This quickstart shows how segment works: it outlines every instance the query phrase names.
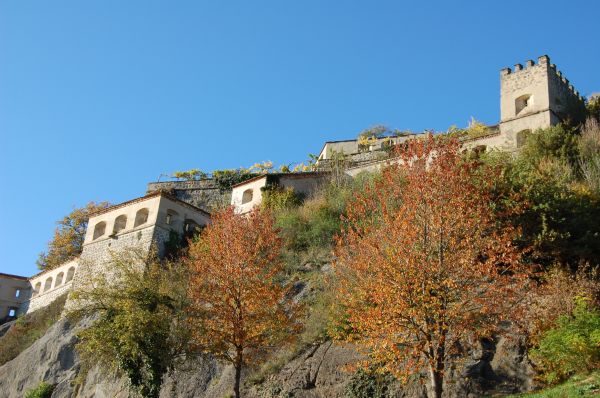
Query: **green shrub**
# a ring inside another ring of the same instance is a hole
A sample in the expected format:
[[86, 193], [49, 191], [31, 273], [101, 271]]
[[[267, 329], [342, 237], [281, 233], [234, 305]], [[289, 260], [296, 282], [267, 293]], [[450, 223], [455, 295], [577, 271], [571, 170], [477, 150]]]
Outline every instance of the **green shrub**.
[[310, 197], [306, 199], [298, 206], [293, 206], [299, 201], [287, 198], [289, 194], [277, 198], [277, 203], [285, 203], [290, 205], [280, 206], [280, 210], [275, 212], [276, 224], [281, 230], [282, 235], [286, 243], [286, 248], [295, 251], [307, 251], [319, 249], [330, 249], [333, 244], [333, 238], [340, 231], [342, 223], [342, 217], [349, 199], [353, 197], [356, 192], [363, 189], [366, 185], [371, 183], [377, 174], [363, 173], [353, 180], [341, 182], [334, 180], [324, 186]]
[[303, 200], [303, 195], [295, 192], [293, 188], [285, 188], [274, 186], [270, 186], [262, 189], [262, 200], [261, 205], [262, 207], [276, 211], [280, 211], [299, 206]]
[[494, 132], [494, 130], [482, 123], [478, 121], [472, 116], [466, 128], [459, 128], [456, 126], [452, 126], [447, 130], [445, 134], [453, 138], [464, 139], [468, 139], [482, 137], [490, 134]]
[[540, 342], [539, 347], [531, 350], [530, 355], [541, 371], [545, 380], [550, 383], [555, 383], [561, 381], [574, 374], [591, 370], [600, 366], [600, 314], [597, 309], [591, 307], [586, 299], [579, 298], [572, 316], [562, 316], [558, 318], [555, 328], [546, 332]]
[[43, 336], [47, 329], [55, 323], [60, 317], [68, 294], [64, 294], [49, 305], [31, 313], [18, 318], [14, 325], [0, 338], [0, 366], [17, 357], [23, 351], [36, 341], [39, 337]]
[[51, 397], [55, 387], [54, 385], [45, 382], [41, 382], [38, 386], [33, 389], [28, 390], [25, 395], [25, 398], [49, 398]]
[[576, 166], [578, 162], [578, 134], [576, 130], [562, 125], [557, 125], [544, 129], [538, 129], [532, 134], [527, 135], [525, 144], [521, 152], [521, 158], [534, 165], [539, 164], [542, 159], [547, 158], [552, 158], [567, 163], [572, 166]]
[[524, 210], [512, 223], [522, 228], [523, 246], [535, 249], [532, 253], [535, 262], [548, 266], [556, 262], [575, 265], [581, 262], [596, 265], [600, 256], [600, 225], [597, 221], [600, 217], [600, 198], [591, 185], [581, 178], [583, 165], [580, 161], [582, 148], [591, 148], [587, 144], [583, 145], [575, 132], [559, 125], [543, 130], [539, 130], [528, 137], [525, 145], [517, 156], [494, 152], [482, 156], [480, 160], [503, 169], [502, 178], [497, 182], [498, 196], [495, 200], [495, 204], [501, 212], [503, 206], [519, 206]]
[[600, 121], [600, 96], [596, 96], [590, 100], [586, 105], [587, 111], [588, 116], [597, 120]]
[[212, 176], [215, 182], [219, 188], [222, 193], [230, 189], [234, 185], [240, 183], [249, 179], [257, 175], [256, 174], [247, 169], [243, 168], [233, 169], [215, 170], [212, 172]]
[[359, 369], [352, 377], [346, 388], [346, 397], [351, 398], [383, 398], [391, 396], [389, 389], [390, 385], [395, 379], [389, 374], [382, 374], [369, 370]]
[[592, 191], [600, 193], [600, 120], [590, 118], [586, 122], [582, 129], [581, 135], [578, 144], [579, 144], [580, 166], [582, 177]]

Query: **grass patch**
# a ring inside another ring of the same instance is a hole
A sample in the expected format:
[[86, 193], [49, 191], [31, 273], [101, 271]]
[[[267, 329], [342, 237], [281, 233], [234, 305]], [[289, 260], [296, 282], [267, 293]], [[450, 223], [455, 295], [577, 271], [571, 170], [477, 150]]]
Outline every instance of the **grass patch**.
[[0, 366], [15, 358], [39, 338], [44, 335], [47, 330], [51, 326], [59, 319], [65, 304], [68, 294], [64, 294], [49, 305], [36, 311], [18, 318], [15, 323], [0, 340]]
[[51, 397], [54, 390], [55, 386], [47, 383], [46, 382], [42, 382], [35, 388], [27, 391], [25, 398], [49, 398]]
[[600, 370], [586, 375], [580, 375], [574, 376], [570, 379], [562, 384], [536, 392], [527, 394], [520, 394], [508, 396], [507, 398], [547, 398], [596, 397], [600, 396]]

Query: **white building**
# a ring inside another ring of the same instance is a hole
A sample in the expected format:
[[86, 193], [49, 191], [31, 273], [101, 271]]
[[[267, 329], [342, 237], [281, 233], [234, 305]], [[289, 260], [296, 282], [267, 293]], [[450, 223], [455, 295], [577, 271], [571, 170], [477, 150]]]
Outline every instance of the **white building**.
[[297, 193], [305, 196], [309, 195], [325, 182], [329, 174], [324, 172], [303, 172], [301, 173], [273, 173], [261, 175], [247, 180], [232, 187], [232, 198], [231, 203], [234, 207], [236, 213], [241, 214], [247, 213], [262, 202], [263, 192], [268, 187], [274, 186], [284, 188], [291, 188]]
[[18, 315], [28, 313], [44, 307], [72, 289], [84, 284], [90, 279], [90, 274], [99, 270], [111, 261], [111, 252], [135, 247], [148, 251], [155, 244], [160, 257], [164, 254], [165, 242], [173, 236], [172, 232], [181, 237], [193, 234], [210, 222], [210, 215], [205, 211], [162, 192], [158, 191], [145, 196], [104, 209], [91, 215], [89, 219], [81, 256], [55, 268], [43, 271], [29, 278], [25, 277], [0, 273], [0, 323], [13, 319]]

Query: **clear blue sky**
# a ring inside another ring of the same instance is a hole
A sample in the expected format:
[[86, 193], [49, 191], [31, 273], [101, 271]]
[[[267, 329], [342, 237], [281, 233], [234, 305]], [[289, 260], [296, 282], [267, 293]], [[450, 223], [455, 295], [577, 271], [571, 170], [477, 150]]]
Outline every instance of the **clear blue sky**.
[[428, 129], [442, 130], [453, 124], [464, 126], [471, 115], [490, 124], [499, 119], [499, 69], [547, 53], [583, 95], [600, 90], [600, 46], [599, 41], [600, 1], [405, 1], [131, 1], [0, 1], [0, 259], [0, 272], [28, 275], [36, 273], [35, 260], [53, 234], [55, 220], [91, 200], [107, 200], [116, 203], [143, 195], [147, 182], [156, 180], [160, 174], [189, 168], [214, 169], [248, 166], [257, 161], [272, 160], [277, 164], [303, 161], [308, 153], [318, 153], [324, 141], [354, 137], [360, 130], [375, 124], [417, 131]]

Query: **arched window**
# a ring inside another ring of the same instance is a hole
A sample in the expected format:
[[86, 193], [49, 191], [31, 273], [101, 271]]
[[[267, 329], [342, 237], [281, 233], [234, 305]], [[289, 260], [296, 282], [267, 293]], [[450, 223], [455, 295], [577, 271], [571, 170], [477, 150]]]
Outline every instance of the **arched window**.
[[52, 278], [50, 277], [46, 279], [44, 286], [44, 292], [45, 292], [51, 289], [52, 285]]
[[61, 285], [63, 281], [64, 275], [64, 273], [62, 272], [57, 275], [56, 280], [54, 286], [56, 287]]
[[35, 286], [34, 290], [33, 291], [32, 296], [35, 296], [39, 294], [41, 289], [41, 282], [38, 282]]
[[119, 215], [115, 220], [113, 228], [113, 234], [116, 234], [126, 228], [127, 219], [127, 215]]
[[73, 279], [75, 271], [75, 267], [70, 267], [67, 272], [66, 280], [65, 283], [67, 283], [71, 281]]
[[97, 239], [105, 234], [106, 226], [106, 222], [103, 221], [98, 223], [94, 226], [93, 240]]
[[148, 219], [149, 211], [146, 207], [137, 211], [134, 224], [134, 227], [141, 225], [146, 223]]
[[176, 211], [169, 209], [167, 212], [165, 220], [165, 223], [169, 225], [174, 225], [174, 224], [177, 220], [178, 213]]
[[244, 191], [242, 197], [242, 204], [245, 204], [250, 202], [253, 198], [253, 191], [252, 189], [248, 189]]
[[526, 108], [531, 105], [532, 101], [532, 98], [530, 94], [526, 94], [519, 97], [515, 100], [515, 106], [516, 116], [520, 113]]

